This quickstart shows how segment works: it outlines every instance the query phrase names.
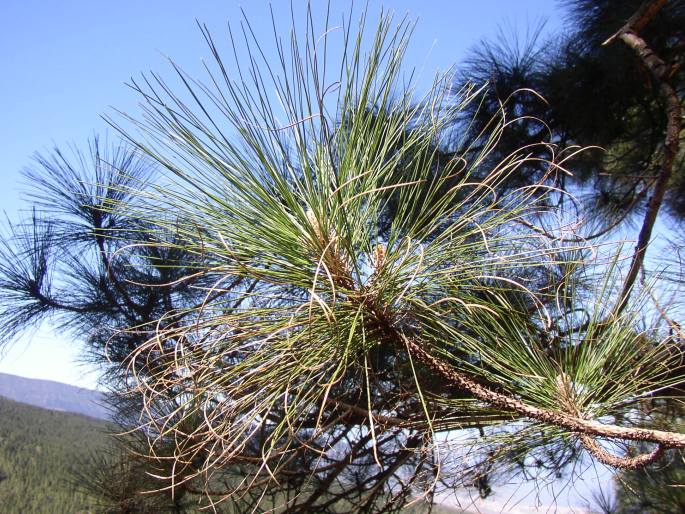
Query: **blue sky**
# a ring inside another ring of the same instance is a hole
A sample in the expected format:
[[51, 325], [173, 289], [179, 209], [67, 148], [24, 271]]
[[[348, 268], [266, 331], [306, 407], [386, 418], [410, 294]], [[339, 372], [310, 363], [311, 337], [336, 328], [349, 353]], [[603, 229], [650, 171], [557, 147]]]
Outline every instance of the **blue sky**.
[[[4, 185], [0, 190], [0, 204], [9, 218], [29, 205], [20, 196], [29, 185], [22, 180], [21, 170], [32, 164], [31, 156], [37, 151], [46, 152], [54, 145], [64, 147], [69, 144], [85, 147], [88, 137], [108, 132], [108, 125], [100, 116], [113, 113], [113, 107], [134, 115], [137, 111], [137, 96], [123, 83], [150, 70], [171, 76], [167, 55], [193, 76], [202, 77], [201, 59], [210, 56], [194, 20], [206, 23], [218, 42], [227, 36], [226, 24], [239, 22], [243, 8], [259, 39], [272, 37], [269, 4], [266, 0], [236, 1], [121, 0], [114, 2], [75, 0], [48, 2], [41, 0], [3, 0], [0, 4], [0, 67], [3, 77], [0, 83], [0, 170]], [[500, 0], [452, 1], [369, 0], [369, 17], [372, 21], [383, 7], [418, 20], [406, 62], [420, 72], [420, 85], [427, 87], [438, 70], [446, 70], [463, 58], [468, 49], [481, 38], [495, 36], [501, 26], [523, 32], [542, 20], [547, 20], [547, 32], [557, 30], [561, 22], [554, 0], [524, 0], [513, 2]], [[0, 371], [94, 387], [97, 374], [76, 363], [80, 348], [78, 343], [46, 326], [16, 341], [0, 361]], [[289, 28], [289, 1], [273, 1], [276, 20], [286, 35]], [[352, 5], [349, 1], [332, 0], [331, 6], [332, 19], [336, 19]], [[325, 12], [325, 1], [313, 1], [315, 17]], [[296, 9], [301, 13], [306, 1], [293, 0]]]

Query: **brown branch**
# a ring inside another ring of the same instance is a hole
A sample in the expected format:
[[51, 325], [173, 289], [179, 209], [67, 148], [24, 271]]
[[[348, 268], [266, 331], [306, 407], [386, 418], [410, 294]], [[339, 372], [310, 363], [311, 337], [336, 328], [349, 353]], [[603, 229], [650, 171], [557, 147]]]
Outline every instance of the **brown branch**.
[[[614, 455], [606, 450], [599, 444], [595, 438], [585, 434], [579, 434], [579, 440], [584, 448], [599, 461], [606, 465], [621, 469], [638, 469], [658, 460], [664, 454], [664, 446], [658, 445], [652, 452], [632, 457], [623, 457]], [[587, 420], [576, 406], [576, 394], [573, 386], [567, 374], [563, 373], [557, 377], [558, 395], [560, 405], [569, 413], [576, 417]]]
[[598, 460], [604, 464], [615, 468], [632, 470], [641, 468], [658, 460], [663, 456], [665, 449], [663, 445], [658, 445], [652, 452], [632, 457], [619, 457], [612, 454], [607, 451], [594, 439], [587, 435], [581, 435], [579, 438], [586, 450]]
[[[650, 429], [626, 427], [603, 424], [573, 414], [543, 409], [530, 405], [510, 394], [494, 391], [478, 382], [468, 374], [458, 371], [448, 363], [434, 356], [416, 340], [407, 336], [395, 328], [386, 310], [376, 305], [376, 299], [368, 299], [375, 320], [368, 328], [380, 330], [388, 340], [399, 346], [405, 347], [410, 356], [445, 379], [456, 388], [467, 392], [476, 398], [496, 408], [515, 413], [528, 418], [562, 428], [581, 436], [650, 442], [655, 443], [664, 448], [685, 448], [685, 434]], [[635, 458], [633, 462], [601, 452], [592, 443], [588, 443], [594, 453], [606, 461], [617, 463], [618, 467], [634, 465], [640, 467], [661, 457], [661, 451]]]
[[526, 417], [562, 428], [578, 434], [614, 439], [641, 441], [657, 443], [667, 448], [685, 448], [685, 434], [640, 428], [621, 427], [614, 425], [607, 425], [560, 412], [547, 410], [529, 405], [511, 395], [493, 391], [481, 385], [466, 374], [458, 371], [447, 363], [433, 356], [415, 341], [402, 335], [405, 344], [410, 354], [427, 367], [450, 381], [457, 387], [468, 392], [477, 398], [496, 408], [514, 412]]
[[674, 161], [678, 151], [681, 126], [682, 108], [676, 91], [670, 82], [671, 69], [647, 44], [639, 35], [640, 30], [644, 28], [665, 4], [666, 0], [654, 0], [644, 3], [622, 28], [604, 42], [605, 46], [618, 38], [634, 51], [643, 64], [650, 72], [658, 87], [666, 106], [666, 134], [664, 142], [664, 153], [661, 164], [661, 169], [650, 199], [633, 255], [628, 273], [625, 279], [621, 295], [613, 310], [614, 315], [620, 313], [625, 307], [644, 261], [647, 248], [651, 239], [653, 228], [663, 201], [672, 174]]
[[626, 30], [627, 27], [636, 32], [641, 31], [667, 2], [667, 0], [656, 0], [649, 2], [644, 2], [632, 16], [628, 20], [621, 29], [620, 29], [601, 44], [604, 46], [611, 44], [616, 38], [620, 38], [622, 32]]

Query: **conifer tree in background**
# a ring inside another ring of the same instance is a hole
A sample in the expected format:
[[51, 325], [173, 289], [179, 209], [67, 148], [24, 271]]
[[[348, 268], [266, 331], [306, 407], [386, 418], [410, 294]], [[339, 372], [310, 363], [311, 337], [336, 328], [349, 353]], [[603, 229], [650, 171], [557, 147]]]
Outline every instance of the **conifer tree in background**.
[[[127, 442], [147, 456], [143, 466], [171, 510], [191, 497], [220, 511], [383, 512], [398, 510], [417, 496], [431, 499], [436, 490], [474, 483], [487, 495], [491, 475], [512, 468], [552, 475], [583, 454], [620, 469], [642, 468], [685, 446], [685, 434], [662, 412], [682, 399], [681, 340], [674, 316], [661, 303], [657, 308], [669, 325], [644, 325], [650, 290], [636, 279], [647, 245], [638, 246], [627, 277], [621, 282], [617, 263], [592, 257], [594, 249], [574, 210], [567, 169], [597, 157], [564, 149], [564, 143], [586, 141], [544, 137], [539, 125], [526, 121], [526, 92], [500, 104], [489, 92], [466, 84], [455, 93], [443, 77], [421, 100], [402, 75], [402, 60], [412, 26], [385, 16], [370, 34], [364, 20], [316, 27], [308, 11], [306, 35], [276, 42], [272, 52], [245, 27], [241, 35], [252, 59], [229, 67], [206, 29], [204, 33], [216, 63], [206, 84], [194, 81], [175, 66], [182, 89], [166, 84], [157, 74], [133, 85], [144, 101], [144, 113], [122, 129], [134, 148], [105, 156], [95, 143], [92, 169], [84, 160], [77, 166], [60, 152], [38, 161], [34, 213], [5, 240], [0, 271], [3, 335], [10, 336], [50, 315], [89, 343], [95, 358], [112, 364], [107, 379], [115, 391], [129, 393], [115, 405], [123, 425], [135, 428]], [[644, 178], [647, 227], [662, 205], [653, 200], [678, 169], [679, 146], [666, 139], [650, 153], [660, 171], [655, 181]], [[664, 5], [656, 1], [616, 28], [617, 39], [635, 42]], [[102, 490], [102, 485], [122, 485], [107, 473], [138, 469], [124, 462], [105, 469], [92, 488], [117, 505], [140, 489]], [[654, 75], [664, 103], [675, 73]], [[327, 52], [336, 37], [346, 49], [338, 63]]]
[[[32, 209], [24, 219], [12, 226], [2, 241], [0, 272], [2, 319], [0, 338], [5, 341], [47, 319], [57, 329], [65, 331], [84, 349], [83, 359], [97, 364], [102, 371], [101, 385], [109, 389], [113, 419], [127, 429], [137, 417], [131, 408], [140, 402], [119, 396], [126, 390], [126, 381], [119, 368], [128, 355], [148, 338], [142, 333], [122, 330], [152, 323], [170, 309], [200, 305], [204, 296], [192, 287], [200, 286], [203, 279], [178, 281], [189, 272], [176, 266], [179, 252], [149, 244], [151, 230], [124, 213], [104, 207], [127, 199], [125, 188], [134, 183], [139, 190], [154, 176], [154, 167], [121, 142], [107, 143], [95, 138], [84, 153], [78, 150], [68, 153], [55, 149], [50, 155], [35, 155], [35, 166], [25, 172]], [[94, 504], [107, 512], [149, 512], [153, 506], [178, 504], [179, 493], [172, 501], [169, 494], [141, 495], [153, 483], [143, 471], [136, 478], [123, 472], [142, 469], [134, 454], [141, 449], [139, 436], [129, 436], [116, 443], [111, 455], [95, 456], [92, 463], [74, 462], [79, 488], [96, 497]], [[129, 450], [126, 459], [120, 459], [119, 445]], [[158, 468], [146, 462], [146, 472], [159, 472]], [[192, 255], [182, 260], [192, 267]]]
[[[481, 126], [506, 98], [511, 115], [526, 113], [527, 117], [519, 118], [492, 157], [497, 159], [524, 144], [536, 142], [546, 134], [560, 146], [576, 145], [594, 148], [576, 155], [570, 164], [574, 175], [563, 175], [557, 186], [573, 192], [580, 202], [581, 213], [588, 221], [585, 237], [598, 238], [617, 228], [632, 236], [654, 225], [654, 212], [671, 215], [664, 220], [680, 227], [684, 214], [685, 169], [683, 159], [681, 118], [685, 81], [683, 62], [685, 55], [685, 4], [680, 0], [650, 2], [601, 0], [563, 0], [559, 3], [566, 8], [563, 33], [543, 39], [535, 33], [525, 42], [503, 35], [496, 41], [484, 41], [475, 47], [461, 69], [462, 78], [455, 83], [487, 81], [490, 85], [484, 104], [478, 107]], [[535, 183], [545, 170], [533, 162], [516, 177], [516, 184]]]
[[[555, 186], [570, 192], [577, 203], [575, 207], [587, 222], [582, 232], [586, 240], [598, 241], [619, 237], [637, 241], [623, 289], [628, 295], [636, 282], [655, 272], [662, 278], [654, 295], [653, 311], [658, 311], [670, 334], [682, 342], [683, 284], [685, 232], [683, 228], [685, 175], [682, 122], [685, 93], [685, 3], [679, 0], [659, 1], [565, 0], [559, 3], [566, 8], [564, 32], [544, 39], [535, 34], [526, 42], [505, 36], [496, 41], [483, 41], [473, 49], [455, 86], [470, 80], [487, 80], [491, 86], [484, 104], [480, 106], [481, 126], [489, 113], [498, 110], [503, 99], [509, 99], [509, 113], [527, 113], [514, 125], [492, 156], [495, 160], [546, 132], [558, 145], [592, 145], [598, 148], [577, 154], [568, 164], [574, 175], [563, 175]], [[649, 505], [657, 511], [666, 496], [671, 496], [671, 506], [679, 502], [679, 488], [667, 478], [678, 477], [682, 454], [677, 451], [645, 471], [628, 471], [619, 476], [631, 483], [641, 482], [645, 487], [618, 487], [622, 507], [617, 512], [637, 512]], [[641, 405], [666, 426], [681, 427], [682, 412], [678, 402], [651, 402]], [[516, 177], [516, 185], [537, 181], [542, 169], [533, 162]], [[664, 462], [672, 462], [673, 472], [664, 469]]]

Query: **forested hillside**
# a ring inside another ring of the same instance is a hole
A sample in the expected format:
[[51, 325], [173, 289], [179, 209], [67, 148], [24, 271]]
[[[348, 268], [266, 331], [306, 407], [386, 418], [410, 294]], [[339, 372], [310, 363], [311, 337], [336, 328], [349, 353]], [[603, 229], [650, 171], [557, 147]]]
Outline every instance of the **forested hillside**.
[[103, 448], [108, 442], [106, 435], [108, 428], [106, 423], [80, 415], [47, 410], [19, 403], [0, 397], [0, 511], [4, 514], [48, 513], [53, 514], [88, 512], [86, 499], [69, 481], [68, 473], [71, 466], [76, 466], [91, 453]]
[[[106, 435], [111, 426], [104, 422], [76, 414], [44, 409], [9, 400], [0, 395], [0, 514], [39, 514], [94, 513], [100, 511], [91, 507], [101, 503], [96, 499], [88, 499], [75, 485], [70, 473], [72, 469], [84, 463], [89, 456], [111, 444]], [[450, 509], [438, 507], [432, 511], [439, 514], [458, 512]], [[423, 508], [408, 508], [407, 513], [422, 512]]]

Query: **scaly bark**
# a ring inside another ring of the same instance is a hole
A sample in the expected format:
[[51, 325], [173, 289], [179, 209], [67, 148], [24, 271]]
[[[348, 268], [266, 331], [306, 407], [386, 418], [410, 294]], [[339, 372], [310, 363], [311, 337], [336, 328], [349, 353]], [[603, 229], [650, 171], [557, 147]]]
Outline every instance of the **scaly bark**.
[[654, 226], [672, 174], [674, 161], [678, 152], [682, 120], [682, 110], [680, 100], [670, 81], [671, 68], [651, 49], [639, 33], [652, 19], [666, 3], [666, 0], [657, 0], [649, 2], [645, 2], [621, 29], [604, 42], [604, 46], [618, 39], [633, 50], [642, 63], [649, 71], [658, 88], [664, 102], [667, 121], [663, 155], [659, 174], [653, 188], [632, 258], [629, 270], [624, 282], [621, 295], [613, 311], [616, 315], [625, 308], [640, 270], [644, 262], [647, 248], [650, 242]]

